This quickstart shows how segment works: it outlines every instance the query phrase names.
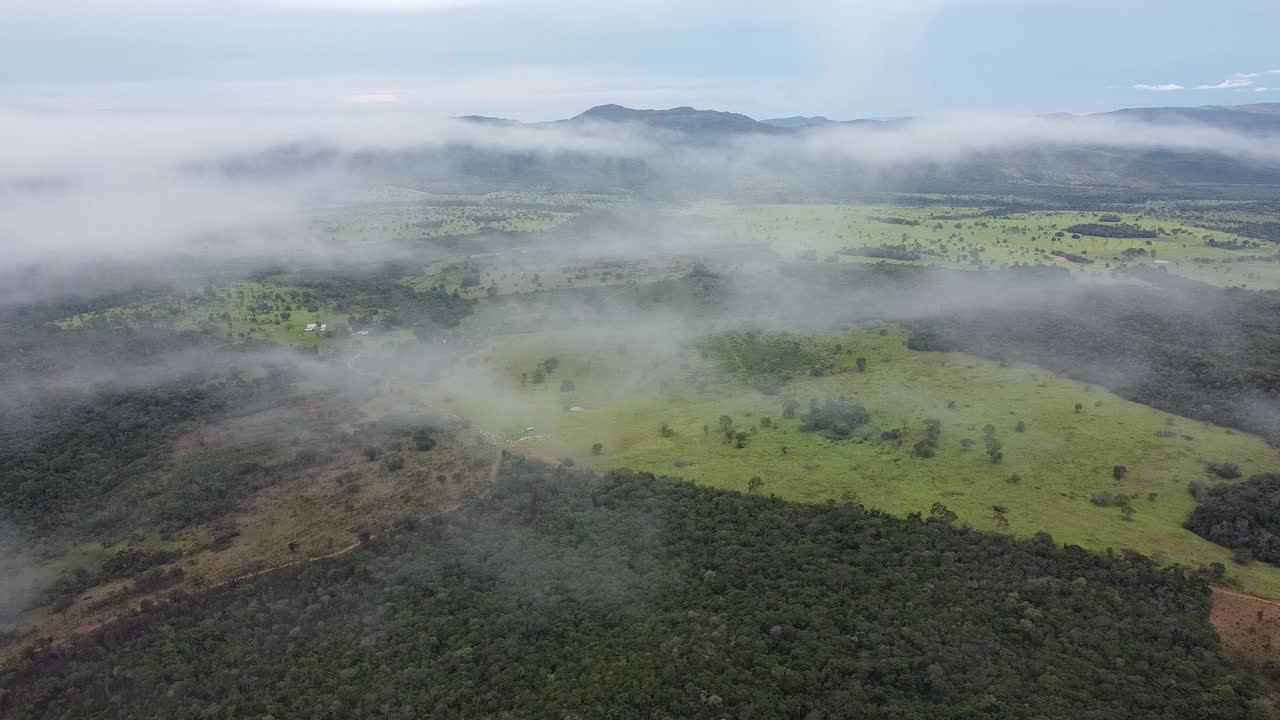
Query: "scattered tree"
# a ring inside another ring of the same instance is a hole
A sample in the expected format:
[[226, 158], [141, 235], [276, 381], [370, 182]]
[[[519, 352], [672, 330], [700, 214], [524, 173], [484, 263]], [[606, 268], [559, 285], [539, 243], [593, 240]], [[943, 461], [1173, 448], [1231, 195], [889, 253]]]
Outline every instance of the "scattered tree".
[[939, 522], [952, 523], [958, 519], [958, 515], [952, 511], [944, 504], [940, 502], [934, 502], [931, 507], [930, 512], [930, 519]]
[[1223, 479], [1234, 479], [1238, 478], [1242, 475], [1239, 465], [1233, 462], [1225, 462], [1221, 463], [1208, 463], [1206, 466], [1207, 471]]

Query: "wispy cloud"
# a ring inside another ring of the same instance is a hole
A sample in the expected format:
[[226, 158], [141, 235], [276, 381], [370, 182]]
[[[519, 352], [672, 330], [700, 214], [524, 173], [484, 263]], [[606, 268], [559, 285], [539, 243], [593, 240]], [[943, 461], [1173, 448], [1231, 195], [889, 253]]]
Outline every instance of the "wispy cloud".
[[399, 102], [400, 99], [398, 95], [391, 93], [365, 93], [345, 96], [342, 101], [352, 104], [389, 104]]
[[1185, 89], [1184, 86], [1172, 83], [1155, 85], [1145, 84], [1134, 84], [1134, 89], [1141, 91], [1152, 91], [1163, 92], [1176, 91]]
[[447, 10], [495, 4], [495, 0], [268, 0], [260, 4], [284, 9], [363, 12], [423, 12]]
[[1236, 90], [1236, 88], [1247, 87], [1253, 85], [1252, 79], [1236, 76], [1236, 77], [1225, 79], [1216, 85], [1205, 85], [1199, 86], [1199, 90]]

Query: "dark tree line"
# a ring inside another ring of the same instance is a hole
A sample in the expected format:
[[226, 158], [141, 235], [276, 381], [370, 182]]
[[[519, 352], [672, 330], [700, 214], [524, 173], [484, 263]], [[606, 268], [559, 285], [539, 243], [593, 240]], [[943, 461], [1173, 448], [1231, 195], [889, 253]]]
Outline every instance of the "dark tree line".
[[1084, 289], [1070, 283], [1047, 283], [1038, 302], [952, 314], [912, 324], [907, 346], [920, 351], [965, 351], [1000, 359], [1030, 362], [1070, 377], [1102, 385], [1128, 399], [1173, 413], [1259, 434], [1273, 444], [1280, 443], [1280, 333], [1280, 293], [1218, 289], [1193, 283], [1167, 288], [1116, 287]]
[[838, 250], [837, 254], [851, 256], [910, 261], [917, 261], [921, 259], [922, 254], [905, 246], [879, 245], [864, 247], [849, 247]]
[[1064, 230], [1069, 233], [1099, 237], [1118, 238], [1156, 238], [1159, 234], [1154, 230], [1144, 229], [1133, 225], [1123, 224], [1084, 223], [1069, 226]]
[[1274, 565], [1280, 565], [1280, 474], [1258, 474], [1244, 482], [1220, 485], [1211, 488], [1198, 483], [1191, 486], [1198, 503], [1183, 526], [1212, 542], [1237, 551], [1237, 559], [1244, 560], [1255, 558]]
[[1207, 619], [1210, 595], [1203, 578], [1128, 554], [1097, 554], [1055, 543], [1046, 534], [1024, 541], [951, 526], [945, 506], [903, 520], [851, 504], [807, 505], [721, 491], [623, 470], [601, 477], [511, 457], [504, 462], [493, 496], [451, 516], [420, 523], [407, 520], [356, 552], [158, 605], [65, 647], [29, 654], [0, 674], [0, 713], [9, 718], [215, 717], [402, 718], [790, 718], [1226, 719], [1259, 717], [1254, 684], [1223, 661]]

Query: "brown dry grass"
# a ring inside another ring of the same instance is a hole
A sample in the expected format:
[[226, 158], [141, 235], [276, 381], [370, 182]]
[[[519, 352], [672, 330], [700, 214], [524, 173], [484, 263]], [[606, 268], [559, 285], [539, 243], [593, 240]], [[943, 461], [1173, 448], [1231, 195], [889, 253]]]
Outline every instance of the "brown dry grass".
[[1255, 597], [1220, 587], [1215, 587], [1210, 620], [1221, 640], [1224, 652], [1235, 662], [1253, 671], [1262, 683], [1273, 704], [1280, 700], [1280, 685], [1264, 671], [1264, 664], [1271, 659], [1280, 663], [1280, 603]]
[[[409, 447], [400, 448], [406, 466], [395, 473], [351, 450], [327, 466], [310, 469], [247, 498], [233, 516], [241, 533], [223, 551], [205, 550], [176, 562], [187, 574], [181, 583], [156, 592], [138, 595], [110, 607], [94, 608], [94, 602], [124, 588], [134, 578], [124, 578], [90, 589], [65, 611], [55, 613], [43, 608], [32, 611], [23, 624], [31, 630], [21, 639], [0, 647], [0, 660], [18, 654], [27, 647], [57, 643], [101, 626], [149, 600], [153, 602], [176, 589], [193, 591], [334, 554], [358, 543], [357, 530], [367, 527], [371, 532], [401, 517], [432, 515], [455, 507], [464, 493], [485, 490], [492, 482], [501, 449], [494, 439], [476, 432], [460, 432], [441, 437], [438, 445], [428, 453], [418, 453]], [[192, 439], [185, 442], [203, 448], [212, 446]]]

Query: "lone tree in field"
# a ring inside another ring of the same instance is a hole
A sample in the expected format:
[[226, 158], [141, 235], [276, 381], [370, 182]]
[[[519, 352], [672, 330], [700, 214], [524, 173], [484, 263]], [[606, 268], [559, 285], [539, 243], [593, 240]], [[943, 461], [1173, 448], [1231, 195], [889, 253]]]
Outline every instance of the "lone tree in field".
[[1074, 410], [1077, 414], [1078, 413], [1082, 412], [1083, 406], [1081, 403], [1076, 403], [1074, 406]]
[[1009, 522], [1007, 516], [1007, 509], [1003, 506], [997, 505], [993, 507], [992, 522], [999, 529], [1005, 530], [1009, 528]]
[[753, 476], [748, 482], [748, 492], [751, 494], [759, 494], [764, 484], [763, 479], [759, 476]]
[[936, 419], [927, 419], [924, 421], [925, 429], [925, 436], [915, 444], [913, 448], [913, 452], [916, 456], [924, 458], [934, 457], [941, 434], [941, 421]]
[[860, 373], [865, 372], [866, 368], [867, 362], [865, 357], [859, 357], [855, 359], [855, 363], [856, 371]]
[[1239, 478], [1242, 474], [1238, 464], [1231, 462], [1225, 462], [1221, 463], [1208, 463], [1206, 466], [1207, 471], [1224, 479], [1232, 479]]
[[592, 455], [600, 455], [602, 452], [604, 447], [602, 443], [597, 442], [592, 445], [591, 450]]
[[944, 504], [940, 502], [936, 502], [932, 504], [930, 511], [930, 519], [941, 522], [951, 523], [958, 519], [958, 515], [952, 511]]
[[849, 437], [853, 430], [866, 424], [871, 418], [864, 407], [842, 399], [828, 400], [820, 406], [815, 400], [811, 407], [811, 412], [803, 416], [802, 431], [826, 430], [831, 437], [841, 439]]
[[1026, 428], [1025, 422], [1021, 421], [1018, 421], [1015, 426], [1015, 432], [1020, 433], [1024, 433]]
[[661, 437], [666, 438], [670, 438], [674, 436], [675, 432], [670, 427], [667, 423], [663, 423], [660, 428], [660, 433]]
[[1121, 480], [1127, 475], [1128, 471], [1127, 467], [1122, 465], [1114, 465], [1113, 468], [1113, 478], [1116, 480]]
[[783, 411], [783, 417], [789, 419], [794, 418], [800, 406], [796, 400], [792, 399], [788, 399], [784, 402]]
[[986, 437], [986, 452], [992, 464], [999, 464], [1003, 458], [1002, 443], [994, 435]]

